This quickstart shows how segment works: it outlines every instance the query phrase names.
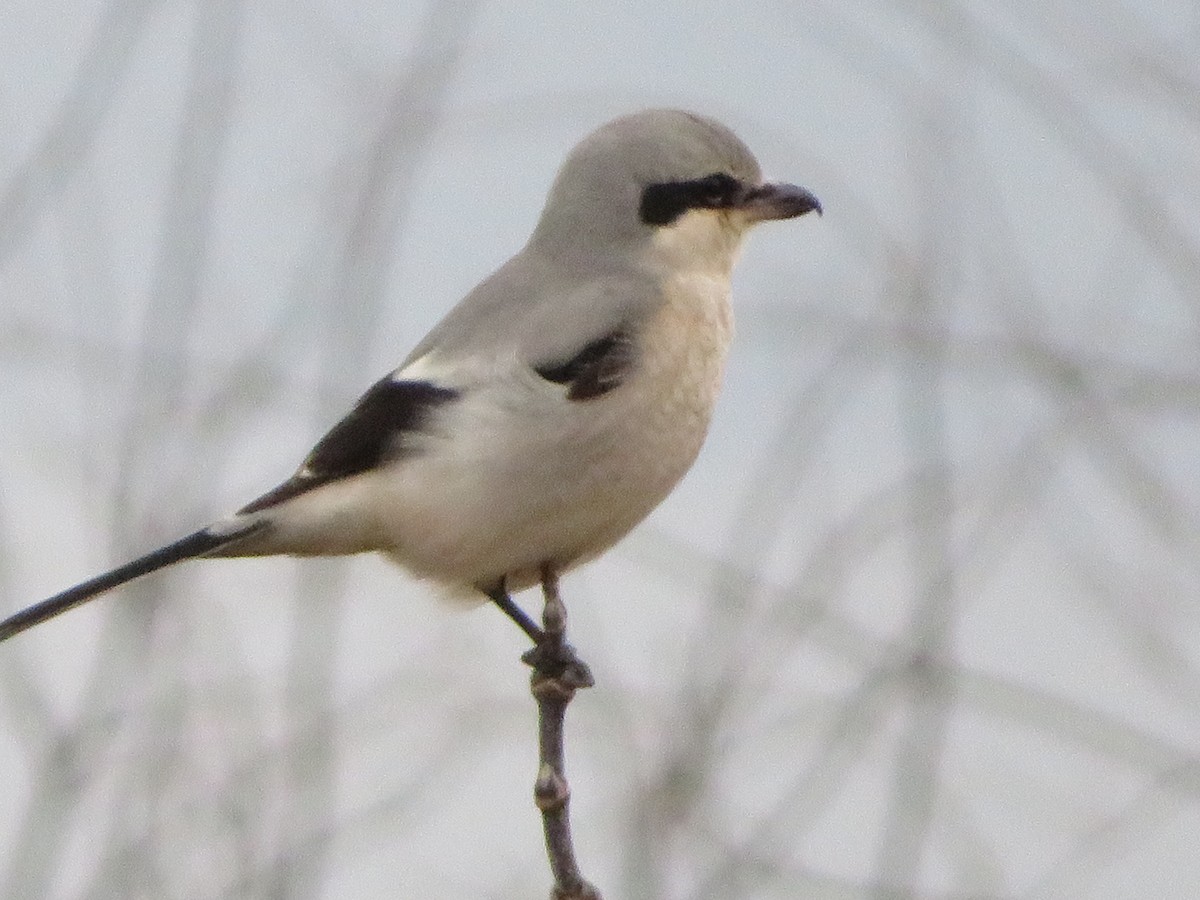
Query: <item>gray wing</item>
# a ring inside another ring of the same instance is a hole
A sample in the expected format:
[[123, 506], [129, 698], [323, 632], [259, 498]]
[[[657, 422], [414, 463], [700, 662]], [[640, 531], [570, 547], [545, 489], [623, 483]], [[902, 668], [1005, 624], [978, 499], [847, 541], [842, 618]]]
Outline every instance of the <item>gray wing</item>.
[[568, 378], [564, 372], [552, 380], [567, 384], [586, 361], [608, 360], [595, 373], [601, 375], [631, 361], [639, 326], [661, 303], [661, 295], [651, 280], [634, 272], [608, 272], [602, 276], [582, 277], [577, 269], [565, 270], [526, 250], [512, 259], [460, 301], [411, 353], [400, 370], [425, 357], [437, 358], [439, 372], [451, 370], [459, 360], [471, 371], [477, 362], [515, 357], [535, 371], [554, 370], [583, 354]]

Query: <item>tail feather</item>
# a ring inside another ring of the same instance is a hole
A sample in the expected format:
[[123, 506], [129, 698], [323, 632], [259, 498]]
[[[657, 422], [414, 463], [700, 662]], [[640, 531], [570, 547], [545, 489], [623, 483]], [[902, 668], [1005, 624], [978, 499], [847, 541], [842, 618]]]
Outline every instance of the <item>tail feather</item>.
[[79, 584], [16, 613], [0, 622], [0, 642], [77, 606], [117, 586], [175, 563], [201, 556], [227, 544], [237, 541], [263, 526], [260, 520], [236, 531], [217, 531], [203, 529], [101, 575]]

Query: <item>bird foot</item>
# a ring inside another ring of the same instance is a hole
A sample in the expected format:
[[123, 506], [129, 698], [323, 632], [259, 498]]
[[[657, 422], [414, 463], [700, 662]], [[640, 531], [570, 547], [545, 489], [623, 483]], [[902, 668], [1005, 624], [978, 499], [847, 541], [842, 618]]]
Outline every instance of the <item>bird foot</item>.
[[523, 654], [521, 659], [534, 670], [537, 680], [556, 683], [561, 689], [569, 691], [593, 686], [594, 678], [587, 664], [579, 658], [574, 648], [563, 640], [561, 634], [546, 633], [534, 647]]
[[523, 655], [521, 660], [534, 669], [534, 691], [541, 689], [552, 690], [566, 695], [567, 700], [576, 689], [594, 686], [594, 679], [588, 666], [578, 656], [575, 650], [565, 639], [567, 612], [559, 594], [557, 575], [549, 565], [544, 565], [542, 571], [542, 583], [544, 599], [543, 626], [541, 633], [534, 637], [535, 646]]

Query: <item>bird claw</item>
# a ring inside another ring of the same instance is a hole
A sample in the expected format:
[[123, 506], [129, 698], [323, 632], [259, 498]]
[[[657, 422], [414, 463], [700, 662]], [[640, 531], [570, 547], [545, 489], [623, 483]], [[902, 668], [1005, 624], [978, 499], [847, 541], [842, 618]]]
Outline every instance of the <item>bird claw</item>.
[[578, 656], [574, 648], [563, 640], [560, 635], [547, 634], [539, 643], [522, 655], [521, 659], [534, 670], [535, 678], [542, 682], [556, 684], [560, 689], [572, 692], [577, 689], [591, 687], [595, 682], [589, 667]]

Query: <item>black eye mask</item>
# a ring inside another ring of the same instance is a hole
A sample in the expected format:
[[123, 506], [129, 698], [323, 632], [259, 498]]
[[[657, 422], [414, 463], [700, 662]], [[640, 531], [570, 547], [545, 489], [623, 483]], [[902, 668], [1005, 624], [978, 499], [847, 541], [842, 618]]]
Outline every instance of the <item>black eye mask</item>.
[[715, 173], [698, 179], [656, 183], [644, 188], [639, 209], [639, 217], [644, 224], [655, 226], [663, 226], [671, 224], [690, 209], [719, 209], [732, 207], [744, 193], [743, 185], [736, 178], [724, 173]]

